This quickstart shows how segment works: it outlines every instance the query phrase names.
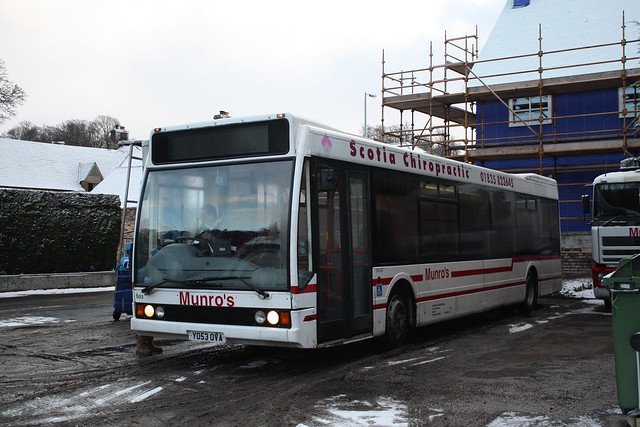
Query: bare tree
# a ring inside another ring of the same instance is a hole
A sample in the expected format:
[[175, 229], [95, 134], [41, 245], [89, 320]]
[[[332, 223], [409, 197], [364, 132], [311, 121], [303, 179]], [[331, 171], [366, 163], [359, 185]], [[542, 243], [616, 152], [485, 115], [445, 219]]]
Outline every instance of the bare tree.
[[15, 116], [16, 112], [16, 107], [24, 102], [26, 95], [22, 88], [8, 80], [7, 73], [5, 68], [4, 61], [0, 60], [0, 124], [4, 122], [9, 118]]
[[379, 141], [392, 145], [398, 145], [411, 148], [418, 148], [434, 155], [443, 156], [454, 153], [460, 148], [453, 143], [448, 143], [445, 135], [438, 134], [428, 135], [429, 134], [421, 135], [413, 130], [408, 122], [403, 125], [395, 125], [385, 126], [384, 141], [383, 139], [381, 126], [368, 126], [368, 134], [370, 138]]
[[111, 137], [111, 131], [120, 125], [119, 121], [112, 117], [104, 115], [100, 115], [92, 122], [93, 128], [94, 126], [95, 147], [100, 148], [109, 148], [113, 149], [117, 148], [117, 144]]
[[389, 125], [384, 127], [384, 141], [382, 135], [382, 130], [381, 126], [367, 126], [369, 138], [387, 143], [386, 144], [407, 146], [412, 144], [412, 134], [409, 130], [412, 128], [408, 122], [403, 125]]
[[6, 132], [3, 136], [10, 138], [19, 140], [32, 141], [41, 141], [43, 137], [44, 130], [40, 127], [39, 127], [28, 121], [22, 121], [16, 126]]
[[82, 146], [113, 149], [117, 148], [117, 143], [112, 140], [110, 135], [112, 130], [119, 125], [119, 121], [111, 116], [101, 115], [92, 121], [80, 120], [68, 120], [56, 126], [37, 126], [27, 121], [22, 122], [13, 128], [6, 132], [3, 136], [15, 139], [38, 142], [44, 142], [63, 141], [66, 145]]
[[94, 141], [92, 125], [87, 120], [67, 120], [56, 127], [52, 140], [57, 141], [64, 141], [66, 144], [76, 146], [86, 146], [91, 147]]

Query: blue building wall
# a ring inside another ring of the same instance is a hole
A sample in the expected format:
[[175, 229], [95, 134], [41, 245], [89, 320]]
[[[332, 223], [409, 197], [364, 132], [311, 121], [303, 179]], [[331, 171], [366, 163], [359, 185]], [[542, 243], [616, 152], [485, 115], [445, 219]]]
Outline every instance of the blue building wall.
[[[553, 122], [542, 126], [543, 142], [548, 143], [562, 143], [609, 139], [618, 139], [622, 137], [623, 119], [619, 117], [619, 94], [617, 88], [581, 92], [554, 94], [551, 99]], [[561, 223], [563, 232], [589, 231], [590, 227], [583, 218], [581, 196], [592, 191], [590, 184], [597, 175], [617, 169], [617, 165], [624, 155], [620, 153], [592, 156], [571, 156], [555, 158], [543, 157], [542, 162], [544, 174], [557, 180], [559, 185]], [[538, 136], [525, 126], [509, 126], [509, 111], [500, 101], [478, 102], [476, 111], [478, 123], [476, 136], [478, 144], [492, 145], [539, 144]], [[491, 168], [513, 172], [538, 172], [540, 168], [540, 158], [484, 162], [482, 165]], [[539, 123], [529, 124], [536, 133], [540, 131]], [[597, 114], [593, 116], [583, 116], [589, 114]]]
[[[557, 117], [553, 123], [542, 125], [542, 133], [545, 140], [552, 141], [555, 133], [558, 140], [575, 140], [580, 136], [575, 133], [584, 133], [584, 137], [593, 138], [615, 135], [619, 137], [619, 132], [610, 132], [622, 128], [622, 119], [618, 116], [619, 106], [619, 96], [617, 88], [582, 92], [558, 94], [552, 96], [552, 115]], [[479, 102], [477, 106], [477, 137], [478, 143], [492, 144], [496, 143], [525, 142], [537, 143], [538, 139], [526, 126], [509, 126], [509, 112], [500, 101], [490, 101], [488, 102]], [[539, 132], [540, 128], [539, 123], [528, 123], [535, 132]], [[583, 116], [588, 114], [598, 114], [591, 116]]]

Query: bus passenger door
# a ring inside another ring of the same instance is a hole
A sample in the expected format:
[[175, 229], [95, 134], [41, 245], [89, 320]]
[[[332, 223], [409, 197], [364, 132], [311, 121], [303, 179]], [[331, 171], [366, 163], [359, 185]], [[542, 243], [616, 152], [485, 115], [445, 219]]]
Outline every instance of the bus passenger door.
[[372, 329], [372, 296], [371, 277], [370, 224], [368, 178], [365, 171], [347, 170], [336, 165], [323, 163], [316, 166], [314, 198], [314, 214], [315, 242], [317, 258], [315, 262], [318, 281], [317, 305], [318, 309], [318, 342], [322, 343], [334, 340], [347, 339], [362, 334], [370, 333]]

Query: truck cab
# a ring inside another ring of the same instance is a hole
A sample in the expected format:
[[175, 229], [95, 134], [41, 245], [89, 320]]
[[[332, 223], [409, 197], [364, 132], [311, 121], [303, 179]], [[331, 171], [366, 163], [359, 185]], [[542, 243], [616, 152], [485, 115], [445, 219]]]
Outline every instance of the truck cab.
[[608, 288], [602, 286], [602, 278], [615, 270], [620, 260], [640, 253], [640, 160], [636, 157], [624, 159], [621, 163], [619, 171], [604, 174], [597, 177], [593, 183], [592, 251], [593, 258], [592, 271], [594, 294], [596, 298], [604, 300], [606, 305], [610, 308], [610, 301]]

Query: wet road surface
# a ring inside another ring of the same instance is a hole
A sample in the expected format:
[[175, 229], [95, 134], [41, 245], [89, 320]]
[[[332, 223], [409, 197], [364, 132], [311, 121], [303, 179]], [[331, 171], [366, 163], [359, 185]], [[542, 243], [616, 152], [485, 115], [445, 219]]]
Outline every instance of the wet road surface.
[[112, 319], [113, 292], [52, 295], [0, 299], [0, 382], [0, 425], [58, 424], [63, 425], [137, 425], [304, 426], [340, 425], [473, 426], [626, 426], [616, 402], [611, 319], [600, 301], [554, 297], [540, 299], [541, 307], [527, 316], [510, 307], [416, 330], [404, 347], [384, 352], [375, 341], [319, 350], [302, 350], [226, 345], [221, 347], [177, 340], [158, 340], [165, 353], [146, 358], [137, 358], [127, 315], [117, 322]]

